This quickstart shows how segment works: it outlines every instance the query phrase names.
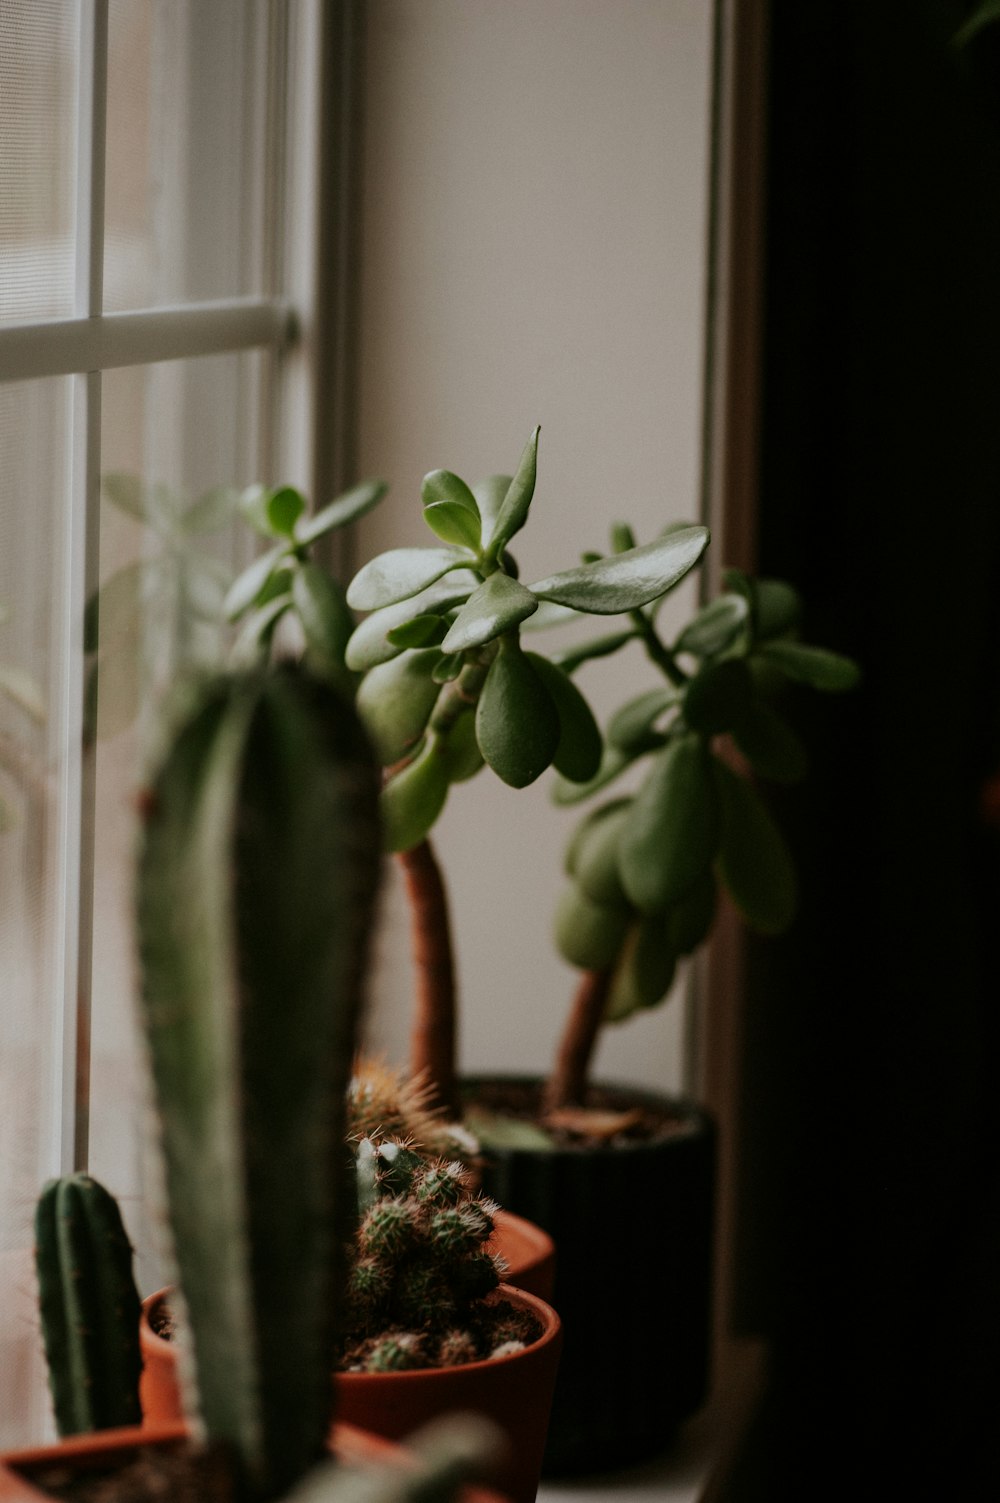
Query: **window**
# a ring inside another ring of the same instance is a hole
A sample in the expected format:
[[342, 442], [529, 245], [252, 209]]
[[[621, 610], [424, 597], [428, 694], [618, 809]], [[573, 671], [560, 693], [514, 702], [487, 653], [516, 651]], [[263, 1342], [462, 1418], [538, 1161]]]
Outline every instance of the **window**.
[[[0, 964], [4, 980], [0, 1050], [0, 1268], [18, 1303], [0, 1325], [0, 1445], [22, 1444], [48, 1429], [30, 1266], [31, 1215], [43, 1179], [85, 1163], [129, 1205], [146, 1194], [134, 1127], [143, 1081], [134, 1033], [129, 935], [131, 808], [157, 692], [180, 662], [209, 659], [220, 650], [219, 604], [247, 543], [231, 524], [231, 501], [247, 482], [275, 474], [304, 484], [331, 471], [329, 452], [304, 429], [312, 406], [301, 395], [315, 376], [310, 322], [316, 306], [321, 67], [351, 9], [306, 0], [83, 0], [0, 0], [0, 704]], [[139, 1245], [144, 1283], [155, 1277], [152, 1248]], [[291, 302], [306, 338], [292, 339]], [[133, 1235], [151, 1218], [131, 1216]]]

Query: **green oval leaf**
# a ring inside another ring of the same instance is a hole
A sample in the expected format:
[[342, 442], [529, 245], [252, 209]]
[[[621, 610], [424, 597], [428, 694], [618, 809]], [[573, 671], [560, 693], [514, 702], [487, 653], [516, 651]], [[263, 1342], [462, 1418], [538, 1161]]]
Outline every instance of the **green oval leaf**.
[[298, 490], [289, 486], [281, 486], [270, 491], [267, 496], [266, 505], [266, 513], [269, 529], [273, 536], [292, 539], [295, 534], [295, 523], [306, 513], [306, 501]]
[[300, 520], [296, 528], [296, 539], [299, 544], [311, 544], [331, 531], [344, 526], [369, 512], [384, 496], [388, 489], [387, 483], [377, 480], [371, 480], [362, 483], [343, 493], [311, 517]]
[[693, 953], [708, 935], [714, 918], [716, 903], [716, 883], [712, 870], [707, 868], [686, 896], [667, 915], [668, 942], [677, 955], [688, 955]]
[[587, 783], [596, 776], [601, 764], [603, 745], [599, 728], [587, 701], [563, 670], [543, 656], [528, 651], [526, 656], [546, 687], [556, 708], [559, 720], [559, 739], [552, 761], [558, 773], [575, 783]]
[[807, 772], [808, 758], [801, 739], [787, 722], [765, 702], [755, 698], [731, 732], [735, 744], [760, 776], [781, 783], [789, 784], [799, 781]]
[[481, 519], [481, 546], [485, 548], [490, 544], [494, 528], [504, 500], [513, 482], [513, 477], [506, 475], [493, 475], [473, 485], [472, 491], [476, 500]]
[[624, 799], [606, 807], [603, 818], [591, 822], [575, 844], [573, 874], [577, 884], [590, 900], [603, 907], [619, 908], [630, 907], [622, 885], [619, 870], [619, 845], [621, 833], [631, 806], [631, 799]]
[[440, 691], [432, 676], [432, 670], [440, 655], [436, 648], [419, 651], [409, 651], [370, 670], [359, 685], [356, 702], [357, 709], [384, 766], [391, 766], [409, 754], [423, 735]]
[[455, 548], [398, 548], [379, 555], [362, 568], [351, 583], [347, 592], [348, 605], [357, 610], [376, 610], [412, 597], [452, 570], [469, 566], [470, 556], [467, 550]]
[[340, 670], [343, 666], [346, 646], [354, 627], [354, 621], [341, 587], [323, 568], [308, 561], [296, 570], [292, 583], [292, 596], [309, 652], [317, 657], [326, 670]]
[[269, 600], [245, 615], [241, 622], [240, 629], [230, 651], [231, 662], [240, 665], [252, 665], [266, 658], [270, 651], [271, 645], [278, 622], [291, 607], [291, 597], [286, 594]]
[[604, 1017], [606, 1022], [620, 1022], [639, 1011], [654, 1007], [666, 996], [673, 982], [676, 968], [676, 956], [670, 946], [667, 928], [662, 915], [635, 922], [627, 934], [609, 991]]
[[682, 631], [674, 643], [674, 653], [690, 653], [703, 658], [715, 656], [732, 646], [746, 626], [750, 614], [747, 598], [738, 594], [723, 594], [700, 610]]
[[443, 654], [435, 667], [432, 675], [436, 683], [441, 685], [454, 681], [460, 674], [465, 660], [460, 652], [453, 654]]
[[578, 855], [592, 830], [607, 817], [631, 803], [631, 796], [627, 796], [596, 807], [583, 816], [572, 833], [564, 857], [564, 868], [567, 875], [575, 876]]
[[822, 649], [793, 642], [775, 641], [760, 647], [758, 655], [790, 679], [824, 692], [842, 692], [854, 688], [860, 679], [860, 671], [857, 664], [845, 656]]
[[436, 470], [425, 476], [422, 485], [422, 499], [425, 521], [438, 536], [446, 542], [462, 545], [478, 552], [481, 540], [481, 521], [478, 507], [474, 494], [460, 477], [447, 470]]
[[610, 535], [611, 546], [614, 553], [621, 553], [629, 551], [636, 547], [635, 535], [631, 526], [625, 523], [614, 523], [611, 528]]
[[459, 652], [483, 645], [511, 629], [533, 613], [538, 604], [533, 595], [515, 580], [498, 570], [488, 577], [470, 596], [459, 612], [442, 644], [445, 652]]
[[380, 799], [384, 848], [395, 853], [411, 849], [424, 839], [440, 814], [446, 800], [449, 784], [445, 766], [436, 744], [432, 740], [414, 761], [390, 779], [383, 787]]
[[719, 796], [721, 811], [721, 842], [718, 865], [721, 879], [750, 926], [761, 933], [774, 934], [782, 932], [791, 922], [797, 906], [797, 886], [794, 867], [784, 839], [753, 787], [713, 757], [715, 783]]
[[279, 561], [287, 556], [291, 551], [287, 545], [280, 545], [255, 560], [236, 578], [226, 596], [224, 607], [227, 620], [234, 621], [258, 601]]
[[588, 783], [580, 784], [562, 779], [557, 780], [553, 789], [553, 799], [557, 805], [566, 806], [582, 802], [614, 781], [633, 763], [634, 757], [621, 751], [617, 748], [605, 746], [599, 768], [596, 774]]
[[443, 613], [462, 603], [478, 582], [476, 576], [467, 571], [461, 571], [447, 580], [402, 601], [374, 612], [357, 625], [347, 645], [345, 657], [349, 669], [363, 672], [398, 655], [403, 649], [390, 641], [390, 632], [421, 615]]
[[540, 429], [537, 425], [528, 440], [522, 453], [517, 470], [504, 497], [489, 540], [489, 552], [493, 558], [498, 558], [511, 539], [523, 526], [527, 518], [535, 488], [537, 468], [537, 449]]
[[709, 754], [697, 735], [683, 735], [673, 738], [657, 756], [634, 801], [620, 837], [620, 869], [625, 893], [643, 913], [663, 912], [684, 898], [710, 863], [717, 847], [718, 825], [716, 793], [711, 774]]
[[798, 592], [787, 582], [770, 579], [759, 579], [752, 583], [754, 608], [754, 634], [757, 641], [766, 641], [783, 635], [797, 628], [801, 619], [802, 603]]
[[680, 696], [676, 689], [664, 687], [647, 691], [628, 702], [613, 715], [608, 725], [607, 738], [609, 743], [626, 752], [631, 752], [645, 745], [648, 737], [655, 724], [667, 710], [676, 705]]
[[484, 765], [484, 759], [476, 738], [474, 711], [471, 707], [457, 718], [450, 728], [446, 736], [442, 737], [441, 752], [449, 782], [454, 783], [466, 781], [475, 775]]
[[560, 954], [572, 965], [585, 970], [605, 970], [615, 963], [629, 927], [629, 918], [626, 911], [602, 907], [592, 902], [574, 882], [563, 890], [557, 903], [554, 924], [555, 941]]
[[[571, 674], [585, 662], [613, 654], [628, 642], [639, 635], [638, 629], [630, 628], [606, 635], [561, 651], [553, 655], [553, 660], [566, 672]], [[539, 609], [539, 614], [545, 607], [544, 603]]]
[[448, 623], [441, 615], [427, 613], [416, 616], [404, 623], [391, 629], [387, 634], [387, 640], [391, 645], [402, 649], [423, 647], [440, 644], [448, 629]]
[[546, 686], [526, 656], [514, 642], [504, 642], [490, 666], [477, 704], [476, 717], [477, 740], [485, 759], [501, 779], [510, 786], [520, 788], [532, 783], [551, 763], [560, 739], [560, 721], [556, 707]]
[[681, 530], [637, 548], [553, 575], [529, 586], [534, 595], [595, 614], [614, 614], [639, 608], [665, 593], [680, 581], [700, 559], [709, 541], [707, 528], [696, 526]]
[[718, 662], [707, 662], [685, 687], [683, 697], [683, 717], [691, 728], [707, 736], [724, 733], [729, 730], [747, 713], [752, 697], [752, 680], [745, 661], [741, 659], [728, 659]]

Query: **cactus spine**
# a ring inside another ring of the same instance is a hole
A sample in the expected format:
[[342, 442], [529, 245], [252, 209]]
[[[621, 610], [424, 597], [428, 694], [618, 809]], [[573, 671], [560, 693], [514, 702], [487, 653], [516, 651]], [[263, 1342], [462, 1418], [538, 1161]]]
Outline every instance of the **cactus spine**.
[[139, 1298], [132, 1275], [132, 1250], [115, 1200], [99, 1183], [82, 1173], [50, 1181], [43, 1189], [35, 1213], [35, 1255], [40, 1297], [40, 1314], [56, 1423], [61, 1436], [139, 1423]]
[[330, 1374], [337, 1342], [343, 1239], [353, 1221], [353, 1187], [346, 1177], [343, 1103], [352, 1060], [378, 870], [377, 767], [352, 709], [336, 692], [297, 667], [220, 677], [204, 686], [151, 784], [138, 870], [138, 922], [142, 999], [163, 1148], [170, 1221], [193, 1349], [198, 1411], [208, 1436], [233, 1446], [251, 1496], [270, 1499], [287, 1491], [323, 1453], [331, 1409]]

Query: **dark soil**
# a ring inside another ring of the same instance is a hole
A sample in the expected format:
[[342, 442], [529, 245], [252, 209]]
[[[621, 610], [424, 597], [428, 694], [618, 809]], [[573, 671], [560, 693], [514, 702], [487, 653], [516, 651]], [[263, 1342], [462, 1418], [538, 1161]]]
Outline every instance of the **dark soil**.
[[539, 1126], [549, 1134], [556, 1148], [588, 1150], [664, 1141], [675, 1136], [689, 1134], [693, 1129], [690, 1120], [679, 1110], [644, 1100], [638, 1091], [633, 1095], [602, 1086], [589, 1086], [584, 1104], [584, 1114], [593, 1112], [610, 1117], [620, 1115], [623, 1123], [617, 1131], [595, 1135], [543, 1117], [541, 1109], [541, 1083], [501, 1079], [476, 1082], [467, 1089], [468, 1102], [499, 1116]]
[[26, 1479], [47, 1494], [76, 1503], [233, 1503], [235, 1495], [231, 1470], [221, 1453], [209, 1451], [186, 1442], [170, 1447], [143, 1447], [116, 1455], [113, 1465], [104, 1457], [94, 1465], [79, 1459], [72, 1465], [53, 1461], [25, 1472]]

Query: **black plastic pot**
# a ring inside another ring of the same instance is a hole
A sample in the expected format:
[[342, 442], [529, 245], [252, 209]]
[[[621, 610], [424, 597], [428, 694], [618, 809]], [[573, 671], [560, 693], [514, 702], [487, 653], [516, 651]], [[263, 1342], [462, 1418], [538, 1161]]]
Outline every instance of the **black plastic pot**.
[[[556, 1280], [552, 1302], [564, 1322], [564, 1349], [552, 1412], [544, 1473], [554, 1477], [614, 1468], [655, 1454], [667, 1445], [678, 1423], [699, 1408], [707, 1393], [709, 1373], [715, 1150], [715, 1131], [710, 1117], [691, 1103], [625, 1087], [606, 1087], [623, 1106], [666, 1107], [678, 1120], [677, 1130], [663, 1140], [610, 1147], [542, 1150], [490, 1149], [482, 1186], [506, 1208], [542, 1226], [556, 1241]], [[487, 1077], [463, 1081], [463, 1091], [470, 1100]]]

